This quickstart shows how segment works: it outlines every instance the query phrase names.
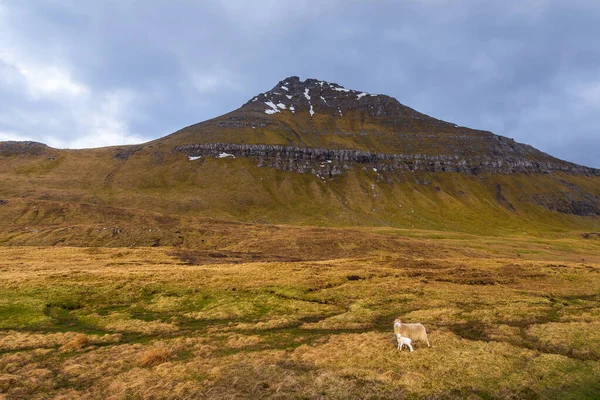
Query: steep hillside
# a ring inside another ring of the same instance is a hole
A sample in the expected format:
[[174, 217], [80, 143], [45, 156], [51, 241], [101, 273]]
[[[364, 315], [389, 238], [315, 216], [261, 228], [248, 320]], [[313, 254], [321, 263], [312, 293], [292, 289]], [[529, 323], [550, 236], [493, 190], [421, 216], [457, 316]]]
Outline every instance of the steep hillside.
[[[198, 246], [258, 224], [341, 226], [386, 226], [398, 228], [467, 232], [481, 234], [539, 234], [570, 235], [600, 231], [600, 171], [559, 160], [524, 144], [487, 132], [461, 127], [423, 115], [390, 97], [348, 90], [334, 83], [291, 77], [226, 115], [188, 127], [163, 138], [145, 144], [84, 150], [57, 150], [35, 142], [0, 142], [0, 241], [7, 244], [182, 245]], [[229, 229], [215, 229], [216, 220], [223, 222]]]

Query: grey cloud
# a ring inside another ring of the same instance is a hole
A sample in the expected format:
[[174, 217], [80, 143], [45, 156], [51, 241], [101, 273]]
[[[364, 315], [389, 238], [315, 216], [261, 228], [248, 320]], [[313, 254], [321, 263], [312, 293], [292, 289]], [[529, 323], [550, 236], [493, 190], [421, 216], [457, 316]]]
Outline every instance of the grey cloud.
[[[600, 4], [593, 0], [480, 2], [474, 0], [380, 1], [375, 4], [358, 1], [223, 1], [219, 2], [99, 1], [82, 2], [62, 0], [10, 3], [0, 1], [13, 46], [37, 65], [54, 65], [65, 69], [72, 82], [89, 90], [78, 102], [67, 94], [30, 97], [20, 82], [9, 84], [0, 78], [0, 102], [11, 105], [0, 110], [0, 132], [14, 132], [28, 139], [45, 141], [48, 136], [67, 146], [74, 146], [95, 130], [117, 129], [120, 140], [152, 140], [182, 127], [235, 109], [254, 95], [270, 89], [280, 79], [292, 75], [330, 80], [351, 88], [394, 96], [402, 103], [433, 116], [467, 126], [489, 130], [531, 144], [560, 158], [600, 168], [596, 110], [600, 104], [594, 88], [599, 85], [600, 51], [594, 40], [600, 36]], [[114, 96], [121, 96], [121, 110], [114, 109]], [[73, 105], [84, 115], [83, 119], [73, 115]], [[87, 123], [84, 118], [97, 119], [99, 124]]]

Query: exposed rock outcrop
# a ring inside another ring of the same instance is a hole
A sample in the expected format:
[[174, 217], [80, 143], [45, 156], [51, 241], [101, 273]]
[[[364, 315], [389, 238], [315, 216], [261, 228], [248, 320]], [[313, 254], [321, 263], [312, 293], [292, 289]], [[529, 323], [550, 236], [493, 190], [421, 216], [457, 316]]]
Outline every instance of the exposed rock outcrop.
[[44, 155], [50, 152], [51, 148], [46, 145], [42, 143], [30, 141], [6, 141], [4, 142], [0, 142], [0, 155], [8, 156], [11, 155]]
[[437, 172], [459, 172], [476, 174], [482, 172], [507, 174], [514, 173], [548, 173], [559, 171], [577, 175], [600, 176], [600, 170], [585, 167], [551, 158], [544, 162], [531, 161], [517, 155], [485, 155], [475, 158], [462, 158], [458, 155], [392, 154], [377, 153], [354, 150], [345, 150], [269, 145], [254, 145], [218, 143], [191, 144], [174, 147], [174, 151], [180, 152], [192, 157], [213, 157], [218, 158], [224, 154], [241, 157], [256, 159], [259, 166], [264, 166], [302, 173], [309, 172], [319, 175], [338, 175], [356, 165], [361, 165], [381, 171], [403, 170]]
[[551, 210], [566, 214], [582, 216], [593, 216], [600, 215], [600, 197], [588, 192], [577, 186], [568, 182], [562, 181], [562, 184], [568, 188], [568, 191], [537, 194], [532, 196], [532, 201], [536, 204], [543, 206]]
[[143, 149], [143, 146], [127, 146], [129, 147], [120, 148], [116, 149], [114, 155], [115, 158], [121, 160], [126, 161], [129, 157]]

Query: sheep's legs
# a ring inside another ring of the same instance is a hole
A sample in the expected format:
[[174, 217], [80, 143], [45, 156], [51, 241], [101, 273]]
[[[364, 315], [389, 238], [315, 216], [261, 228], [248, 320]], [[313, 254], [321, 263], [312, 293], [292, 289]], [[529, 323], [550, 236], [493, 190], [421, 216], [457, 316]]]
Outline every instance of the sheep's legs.
[[412, 348], [411, 344], [407, 343], [400, 343], [399, 341], [398, 346], [398, 350], [402, 350], [405, 344], [408, 347], [410, 352], [413, 352], [413, 346]]

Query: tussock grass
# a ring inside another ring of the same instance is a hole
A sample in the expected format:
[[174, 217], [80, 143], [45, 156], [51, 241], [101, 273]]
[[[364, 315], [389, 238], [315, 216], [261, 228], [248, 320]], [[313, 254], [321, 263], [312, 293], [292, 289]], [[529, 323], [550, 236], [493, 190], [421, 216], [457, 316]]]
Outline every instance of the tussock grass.
[[90, 343], [90, 341], [88, 337], [84, 334], [76, 334], [75, 337], [68, 342], [63, 345], [60, 349], [61, 351], [65, 351], [65, 352], [81, 350], [82, 349]]
[[60, 346], [77, 350], [86, 345], [100, 345], [112, 343], [117, 343], [121, 340], [122, 336], [118, 334], [96, 335], [87, 335], [80, 333], [73, 332], [55, 333], [32, 333], [24, 331], [0, 331], [0, 352], [6, 352], [18, 350], [53, 348]]
[[148, 367], [158, 365], [167, 362], [172, 356], [171, 350], [166, 347], [155, 347], [145, 350], [139, 357], [139, 364], [143, 367]]

